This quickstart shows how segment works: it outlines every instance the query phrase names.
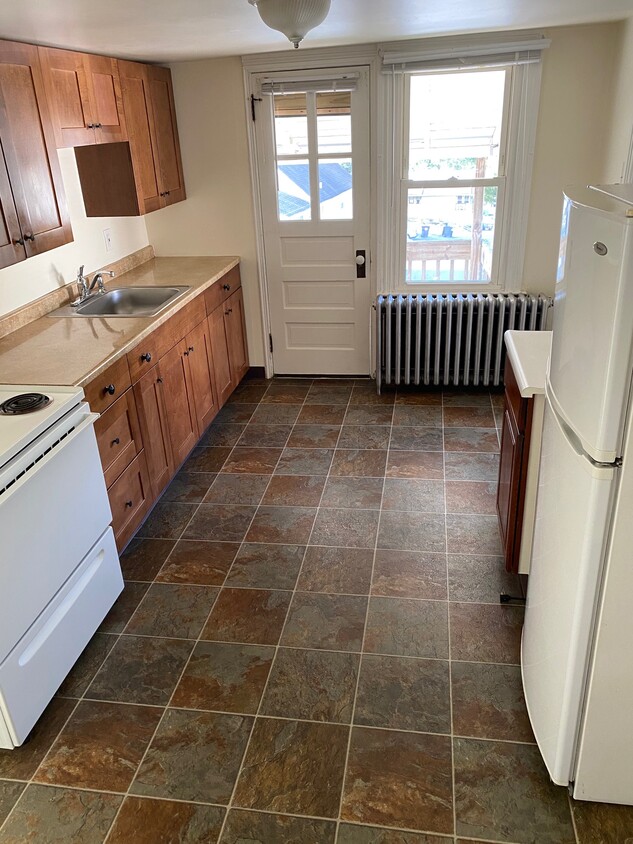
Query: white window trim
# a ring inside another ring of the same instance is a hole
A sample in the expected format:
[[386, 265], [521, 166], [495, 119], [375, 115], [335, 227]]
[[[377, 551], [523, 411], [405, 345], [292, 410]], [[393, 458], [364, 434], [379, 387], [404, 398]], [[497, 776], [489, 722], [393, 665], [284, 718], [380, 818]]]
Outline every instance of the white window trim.
[[[450, 282], [426, 283], [405, 281], [406, 253], [406, 203], [402, 178], [407, 137], [408, 93], [404, 74], [382, 74], [379, 81], [378, 106], [383, 149], [382, 172], [379, 176], [378, 236], [379, 250], [379, 291], [386, 293], [429, 293], [449, 291], [474, 292], [516, 291], [523, 288], [522, 278], [524, 262], [541, 78], [541, 61], [534, 63], [513, 65], [505, 95], [509, 98], [505, 131], [507, 140], [504, 166], [505, 180], [500, 187], [499, 201], [500, 211], [495, 232], [493, 282]], [[479, 46], [471, 39], [448, 39], [443, 50], [437, 50], [440, 39], [432, 39], [434, 47], [432, 58], [444, 55], [456, 56], [463, 49], [465, 55], [499, 53], [500, 42], [480, 42]], [[405, 47], [398, 55], [392, 53], [388, 58], [400, 61], [422, 60], [430, 56], [424, 48]], [[546, 46], [550, 43], [543, 39], [541, 45]], [[426, 47], [429, 42], [418, 42]], [[516, 40], [511, 46], [518, 48]]]

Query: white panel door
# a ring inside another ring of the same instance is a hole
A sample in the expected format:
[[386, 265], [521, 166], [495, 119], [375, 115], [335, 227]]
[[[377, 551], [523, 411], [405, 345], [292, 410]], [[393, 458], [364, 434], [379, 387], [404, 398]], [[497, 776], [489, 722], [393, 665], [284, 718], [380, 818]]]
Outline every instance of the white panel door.
[[259, 77], [263, 100], [257, 112], [256, 129], [261, 203], [274, 368], [276, 374], [329, 374], [366, 375], [369, 371], [369, 315], [371, 302], [369, 260], [370, 213], [369, 126], [369, 69], [364, 68], [328, 69], [320, 80], [319, 72], [284, 74], [282, 82], [273, 75]]

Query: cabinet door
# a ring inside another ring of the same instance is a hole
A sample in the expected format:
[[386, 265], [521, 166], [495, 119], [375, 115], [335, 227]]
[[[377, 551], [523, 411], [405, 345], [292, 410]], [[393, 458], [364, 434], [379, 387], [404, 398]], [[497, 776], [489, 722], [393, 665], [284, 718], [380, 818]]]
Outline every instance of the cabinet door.
[[90, 97], [92, 121], [96, 132], [96, 142], [101, 143], [107, 143], [123, 141], [127, 140], [127, 136], [117, 61], [109, 57], [84, 54], [83, 58]]
[[49, 250], [69, 242], [73, 239], [49, 113], [41, 74], [37, 48], [28, 44], [0, 41], [0, 137], [27, 257]]
[[205, 320], [192, 330], [185, 339], [187, 347], [185, 352], [186, 360], [187, 383], [189, 391], [190, 400], [193, 404], [198, 428], [199, 436], [205, 430], [219, 410], [215, 391], [213, 369], [213, 359], [209, 334]]
[[248, 355], [246, 343], [245, 321], [242, 290], [240, 288], [224, 302], [225, 318], [227, 325], [227, 335], [229, 346], [229, 356], [233, 388], [237, 386], [248, 370]]
[[231, 374], [229, 346], [226, 329], [225, 316], [224, 312], [226, 308], [223, 304], [212, 311], [208, 319], [208, 325], [212, 354], [214, 378], [219, 406], [222, 407], [230, 395], [233, 389], [233, 384]]
[[171, 479], [174, 463], [172, 456], [163, 389], [164, 384], [157, 364], [134, 385], [134, 394], [149, 475], [155, 497], [157, 497]]
[[171, 76], [170, 69], [147, 65], [146, 70], [151, 102], [153, 119], [153, 135], [152, 140], [155, 150], [159, 191], [166, 205], [185, 200], [185, 192]]
[[118, 63], [127, 129], [140, 212], [144, 214], [156, 210], [164, 205], [164, 201], [159, 194], [157, 154], [153, 147], [152, 138], [153, 115], [151, 98], [149, 94], [146, 65], [134, 62], [119, 61]]
[[39, 53], [42, 64], [42, 72], [51, 112], [57, 148], [72, 147], [95, 143], [95, 135], [94, 124], [96, 120], [92, 113], [86, 69], [84, 62], [84, 54], [67, 50], [39, 47]]
[[518, 571], [519, 543], [516, 539], [519, 511], [521, 473], [524, 438], [519, 432], [512, 410], [506, 397], [503, 420], [497, 498], [497, 510], [507, 571]]
[[26, 252], [20, 230], [13, 196], [4, 160], [0, 150], [0, 269], [26, 259]]
[[174, 462], [176, 468], [181, 464], [193, 448], [198, 440], [198, 430], [193, 403], [190, 403], [186, 382], [186, 356], [187, 346], [184, 340], [169, 351], [161, 360], [159, 365], [164, 387], [164, 399], [171, 446]]

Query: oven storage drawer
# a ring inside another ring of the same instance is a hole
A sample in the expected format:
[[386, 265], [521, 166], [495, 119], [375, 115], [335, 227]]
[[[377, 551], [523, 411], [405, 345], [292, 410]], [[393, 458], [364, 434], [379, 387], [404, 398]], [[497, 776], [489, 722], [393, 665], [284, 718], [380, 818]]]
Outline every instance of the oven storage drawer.
[[76, 411], [68, 415], [0, 470], [0, 637], [0, 663], [56, 594], [109, 525], [111, 514], [94, 429], [95, 415], [89, 413], [85, 404]]
[[[124, 587], [112, 529], [108, 528], [53, 600], [0, 665], [0, 708], [14, 745], [21, 745], [33, 726], [87, 644]], [[3, 745], [0, 730], [0, 747], [8, 747]]]

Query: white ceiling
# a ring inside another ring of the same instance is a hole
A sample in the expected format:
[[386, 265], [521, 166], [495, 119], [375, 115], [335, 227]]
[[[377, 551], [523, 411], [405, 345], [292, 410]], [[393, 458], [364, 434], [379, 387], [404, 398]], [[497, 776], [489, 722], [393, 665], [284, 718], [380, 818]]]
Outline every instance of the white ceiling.
[[[0, 0], [0, 37], [77, 49], [122, 57], [161, 61], [173, 61], [289, 49], [289, 44], [282, 35], [267, 28], [247, 0]], [[520, 29], [623, 19], [633, 13], [631, 0], [334, 0], [327, 20], [305, 38], [304, 47], [319, 47], [402, 39], [441, 34], [508, 29]]]

